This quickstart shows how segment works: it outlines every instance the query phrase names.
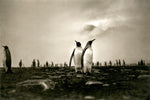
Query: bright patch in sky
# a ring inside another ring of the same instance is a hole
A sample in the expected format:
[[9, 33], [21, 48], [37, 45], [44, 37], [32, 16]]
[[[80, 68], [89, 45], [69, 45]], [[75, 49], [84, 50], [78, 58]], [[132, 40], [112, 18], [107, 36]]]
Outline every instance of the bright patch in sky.
[[95, 21], [92, 21], [87, 24], [89, 24], [93, 25], [97, 27], [99, 24], [99, 20]]
[[109, 19], [102, 19], [104, 20], [100, 20], [99, 24], [100, 22], [99, 26], [104, 30], [108, 29], [109, 28], [111, 24], [111, 20]]
[[95, 25], [93, 26], [99, 27], [104, 30], [105, 30], [110, 26], [111, 22], [111, 20], [106, 18], [107, 19], [102, 19], [88, 22], [88, 24]]

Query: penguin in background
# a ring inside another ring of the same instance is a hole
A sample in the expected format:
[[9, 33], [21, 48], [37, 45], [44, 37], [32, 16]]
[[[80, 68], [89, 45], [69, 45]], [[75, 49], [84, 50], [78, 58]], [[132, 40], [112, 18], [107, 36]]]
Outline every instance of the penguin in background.
[[84, 73], [88, 73], [86, 72], [91, 73], [93, 60], [93, 53], [92, 44], [95, 39], [92, 40], [87, 42], [87, 43], [84, 49], [83, 50], [81, 58], [81, 65]]
[[81, 43], [75, 40], [76, 44], [76, 47], [73, 51], [70, 58], [69, 66], [71, 67], [72, 58], [74, 58], [75, 72], [78, 73], [76, 72], [81, 71], [82, 73], [81, 64], [81, 57], [83, 49], [82, 48]]
[[9, 49], [8, 46], [1, 46], [5, 49], [4, 50], [5, 56], [4, 54], [5, 57], [3, 61], [3, 65], [5, 69], [5, 72], [8, 73], [12, 73], [11, 68], [11, 54]]

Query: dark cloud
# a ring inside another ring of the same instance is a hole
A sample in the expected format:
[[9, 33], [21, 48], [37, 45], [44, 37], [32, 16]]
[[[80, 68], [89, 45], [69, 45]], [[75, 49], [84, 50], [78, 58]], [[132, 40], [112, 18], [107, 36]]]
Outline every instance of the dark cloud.
[[93, 25], [87, 25], [85, 26], [83, 31], [87, 32], [91, 32], [97, 27]]

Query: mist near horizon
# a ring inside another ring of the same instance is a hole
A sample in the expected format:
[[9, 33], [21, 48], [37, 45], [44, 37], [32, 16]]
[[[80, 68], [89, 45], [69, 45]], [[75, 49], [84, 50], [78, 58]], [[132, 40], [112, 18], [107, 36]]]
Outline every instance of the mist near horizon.
[[[0, 0], [0, 46], [5, 45], [8, 45], [11, 53], [12, 59], [12, 66], [17, 66], [21, 58], [25, 66], [31, 66], [33, 59], [39, 59], [41, 64], [45, 64], [47, 60], [50, 64], [53, 60], [54, 63], [68, 63], [72, 52], [75, 47], [75, 40], [80, 41], [83, 49], [86, 44], [86, 42], [95, 38], [96, 39], [92, 44], [94, 56], [94, 62], [98, 61], [102, 62], [112, 60], [113, 63], [117, 59], [125, 60], [128, 63], [136, 63], [143, 58], [147, 63], [150, 62], [150, 43], [150, 5], [150, 1], [146, 0], [107, 0], [60, 0]], [[0, 49], [0, 66], [2, 66], [3, 50], [2, 46]]]

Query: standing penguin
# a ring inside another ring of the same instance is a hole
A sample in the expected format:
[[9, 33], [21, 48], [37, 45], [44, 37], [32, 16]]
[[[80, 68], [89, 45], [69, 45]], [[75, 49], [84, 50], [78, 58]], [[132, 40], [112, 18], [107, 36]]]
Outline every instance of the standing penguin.
[[19, 63], [19, 66], [21, 69], [22, 65], [22, 58]]
[[86, 73], [88, 71], [90, 74], [91, 72], [93, 60], [93, 50], [91, 46], [93, 42], [95, 39], [92, 40], [87, 42], [87, 43], [84, 49], [83, 50], [81, 58], [81, 65], [84, 73]]
[[5, 55], [5, 59], [3, 61], [3, 65], [5, 69], [6, 73], [12, 73], [11, 68], [11, 54], [9, 50], [8, 46], [3, 46], [4, 48]]
[[81, 57], [83, 49], [82, 50], [81, 43], [76, 41], [75, 40], [76, 44], [76, 48], [74, 49], [70, 58], [69, 66], [71, 66], [72, 58], [74, 57], [75, 71], [75, 72], [82, 71], [81, 68]]

